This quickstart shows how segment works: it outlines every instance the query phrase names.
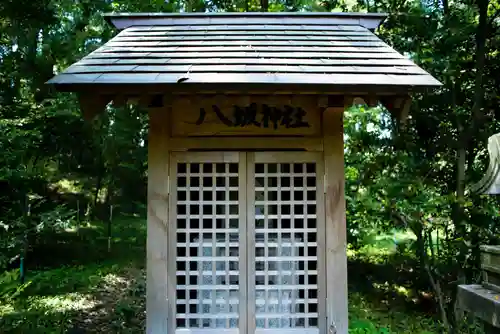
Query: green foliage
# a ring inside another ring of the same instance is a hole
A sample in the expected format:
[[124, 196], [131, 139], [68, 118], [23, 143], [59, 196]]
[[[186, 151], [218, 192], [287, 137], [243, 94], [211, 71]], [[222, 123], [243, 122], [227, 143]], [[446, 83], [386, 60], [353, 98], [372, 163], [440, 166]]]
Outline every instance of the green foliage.
[[351, 324], [351, 328], [348, 333], [359, 334], [386, 334], [390, 333], [388, 329], [384, 328], [377, 328], [372, 322], [366, 321], [357, 321]]
[[[416, 96], [407, 122], [403, 128], [397, 118], [379, 107], [371, 110], [359, 106], [346, 113], [346, 180], [349, 235], [353, 250], [365, 248], [368, 240], [395, 229], [411, 232], [414, 237], [402, 243], [395, 241], [397, 253], [386, 261], [411, 268], [415, 273], [411, 287], [417, 291], [431, 291], [445, 329], [451, 331], [460, 325], [454, 314], [456, 283], [476, 282], [479, 278], [479, 244], [499, 243], [498, 202], [496, 198], [466, 192], [467, 186], [480, 178], [486, 162], [484, 151], [487, 137], [498, 131], [498, 99], [492, 99], [492, 89], [498, 96], [498, 78], [492, 71], [498, 67], [497, 55], [499, 36], [497, 1], [455, 2], [451, 3], [374, 1], [365, 2], [365, 8], [371, 11], [383, 10], [392, 13], [379, 32], [384, 39], [409, 55], [424, 68], [444, 82], [443, 88], [435, 93]], [[487, 59], [483, 66], [479, 60], [482, 51]], [[479, 10], [485, 6], [489, 8], [487, 14]], [[485, 20], [487, 28], [478, 25]], [[487, 46], [483, 51], [479, 48], [482, 43]]]
[[20, 284], [19, 283], [20, 278], [20, 274], [19, 270], [14, 270], [12, 271], [5, 271], [0, 277], [0, 301], [4, 300], [8, 301], [13, 299], [19, 296], [31, 283], [31, 282]]

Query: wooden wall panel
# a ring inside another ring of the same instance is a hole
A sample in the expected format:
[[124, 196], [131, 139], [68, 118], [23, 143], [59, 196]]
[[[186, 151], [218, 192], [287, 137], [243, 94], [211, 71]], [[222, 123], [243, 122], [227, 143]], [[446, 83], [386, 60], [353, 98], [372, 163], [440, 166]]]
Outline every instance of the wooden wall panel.
[[203, 96], [187, 95], [175, 97], [172, 102], [172, 137], [199, 136], [315, 136], [319, 136], [321, 132], [320, 119], [320, 112], [317, 102], [317, 96], [291, 96], [271, 95], [227, 96], [223, 95], [213, 96]]
[[346, 227], [344, 185], [344, 156], [343, 133], [343, 118], [344, 106], [334, 108], [326, 108], [323, 114], [325, 185], [326, 245], [327, 281], [327, 316], [328, 326], [333, 330], [329, 333], [348, 334], [347, 262], [346, 253]]
[[162, 109], [150, 109], [149, 114], [150, 124], [148, 146], [148, 179], [147, 218], [147, 303], [146, 307], [147, 317], [146, 331], [148, 334], [167, 333], [168, 316], [167, 291], [167, 268], [168, 228], [169, 166], [168, 129], [167, 110]]

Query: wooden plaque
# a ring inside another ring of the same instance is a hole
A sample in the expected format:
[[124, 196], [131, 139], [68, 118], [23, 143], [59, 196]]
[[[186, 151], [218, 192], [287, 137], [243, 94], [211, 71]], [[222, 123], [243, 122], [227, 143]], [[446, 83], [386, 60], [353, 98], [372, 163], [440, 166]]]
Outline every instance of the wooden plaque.
[[172, 137], [201, 136], [248, 136], [252, 135], [259, 136], [315, 136], [320, 134], [320, 113], [316, 98], [312, 96], [216, 96], [205, 97], [188, 96], [175, 98], [172, 104]]

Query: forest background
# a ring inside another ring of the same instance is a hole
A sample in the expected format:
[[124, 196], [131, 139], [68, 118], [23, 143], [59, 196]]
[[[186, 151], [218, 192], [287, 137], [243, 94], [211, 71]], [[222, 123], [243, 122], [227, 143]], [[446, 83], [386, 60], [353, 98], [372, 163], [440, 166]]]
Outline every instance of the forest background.
[[147, 158], [147, 112], [132, 106], [110, 107], [106, 114], [91, 122], [83, 121], [75, 95], [56, 92], [44, 83], [54, 75], [107, 41], [118, 33], [101, 18], [106, 12], [305, 11], [345, 11], [386, 12], [390, 15], [377, 32], [382, 39], [443, 82], [443, 87], [427, 94], [415, 94], [408, 121], [404, 128], [383, 108], [353, 107], [345, 113], [346, 188], [349, 253], [350, 321], [351, 333], [481, 333], [480, 326], [471, 319], [462, 318], [456, 307], [457, 284], [479, 282], [479, 244], [500, 244], [499, 202], [497, 197], [472, 193], [469, 189], [485, 172], [488, 161], [486, 145], [489, 136], [499, 131], [500, 103], [500, 1], [491, 0], [170, 0], [1, 0], [0, 8], [0, 329], [7, 333], [60, 333], [68, 330], [77, 333], [134, 333], [144, 330], [145, 211]]

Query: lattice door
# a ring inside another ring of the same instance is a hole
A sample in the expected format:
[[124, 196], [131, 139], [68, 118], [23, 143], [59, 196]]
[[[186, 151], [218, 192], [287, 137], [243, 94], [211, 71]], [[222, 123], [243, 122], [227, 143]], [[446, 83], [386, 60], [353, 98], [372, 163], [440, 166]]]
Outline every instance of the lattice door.
[[249, 258], [250, 266], [249, 296], [252, 296], [250, 311], [253, 319], [249, 321], [252, 333], [324, 333], [324, 302], [319, 295], [319, 291], [323, 291], [323, 258], [317, 248], [323, 245], [324, 232], [322, 227], [323, 217], [323, 195], [318, 176], [323, 174], [319, 155], [309, 153], [269, 153], [255, 153], [255, 160], [249, 170], [249, 191], [253, 200], [252, 207], [254, 215], [250, 221], [254, 238], [251, 243]]
[[239, 237], [245, 229], [245, 205], [241, 204], [244, 193], [245, 172], [244, 155], [236, 153], [190, 153], [173, 155], [175, 173], [174, 210], [176, 225], [172, 232], [175, 236], [175, 249], [170, 253], [174, 253], [176, 279], [175, 290], [175, 333], [244, 333], [246, 314], [244, 299], [246, 288], [246, 269], [244, 265], [246, 258], [246, 240]]
[[175, 272], [175, 281], [169, 283], [169, 299], [171, 303], [171, 329], [178, 333], [315, 333], [323, 332], [322, 322], [324, 303], [318, 295], [322, 288], [322, 256], [318, 249], [322, 244], [321, 236], [325, 236], [322, 227], [322, 193], [317, 175], [323, 175], [317, 154], [301, 153], [239, 153], [233, 152], [213, 153], [181, 153], [172, 155], [171, 218], [176, 223], [171, 226], [169, 247], [170, 272]]

